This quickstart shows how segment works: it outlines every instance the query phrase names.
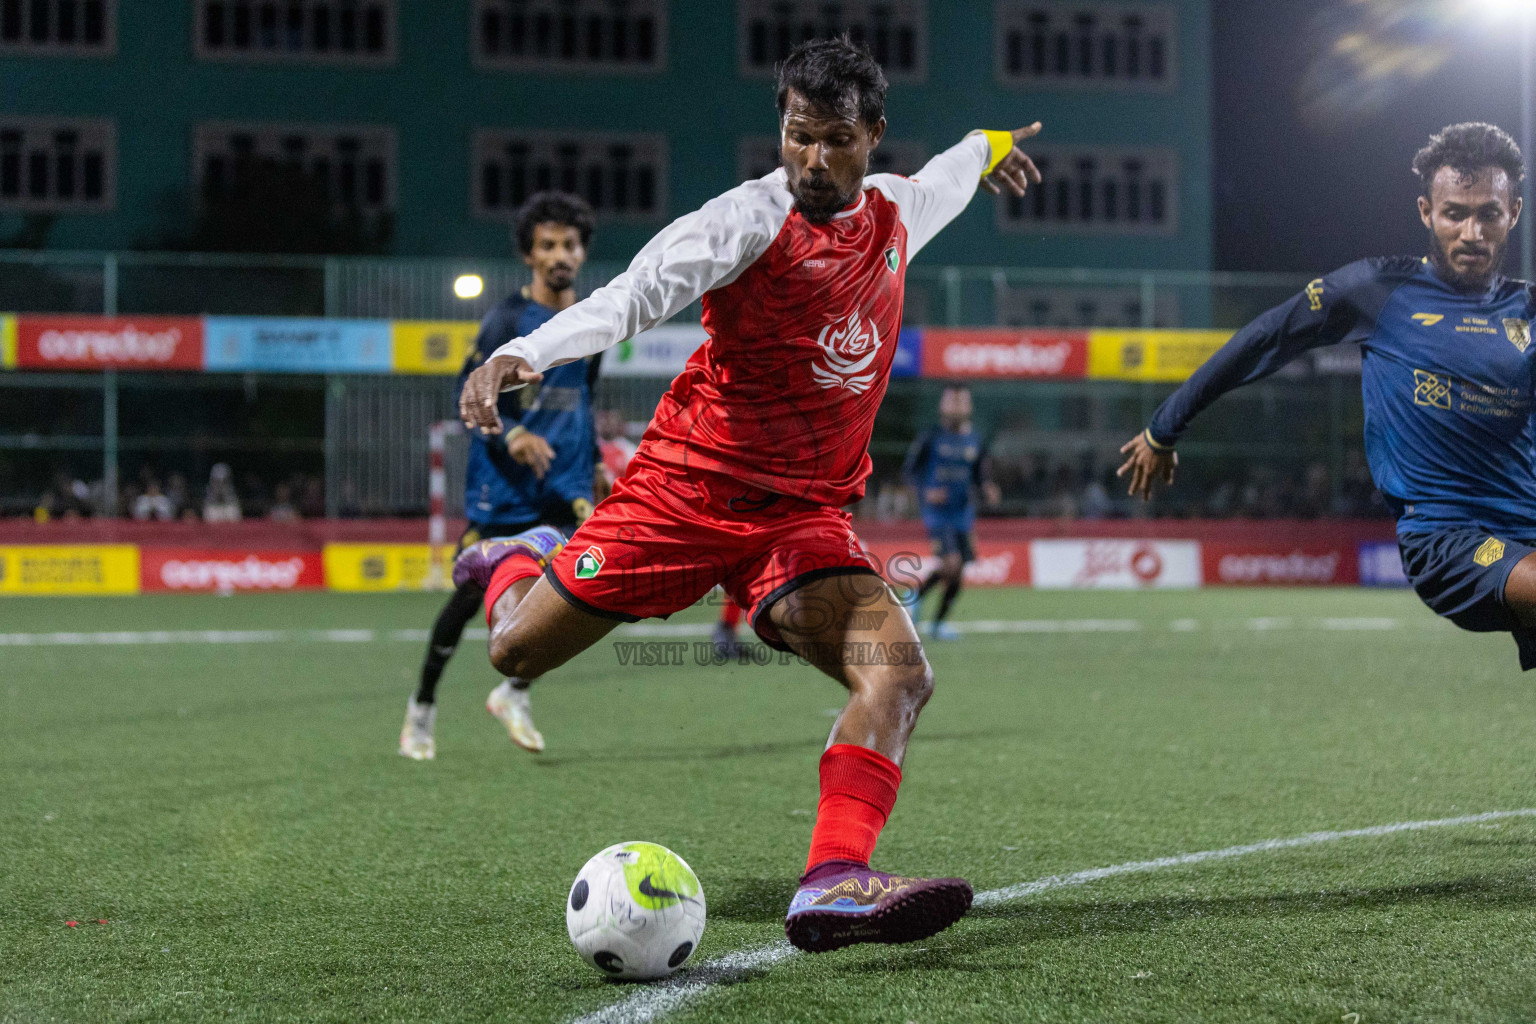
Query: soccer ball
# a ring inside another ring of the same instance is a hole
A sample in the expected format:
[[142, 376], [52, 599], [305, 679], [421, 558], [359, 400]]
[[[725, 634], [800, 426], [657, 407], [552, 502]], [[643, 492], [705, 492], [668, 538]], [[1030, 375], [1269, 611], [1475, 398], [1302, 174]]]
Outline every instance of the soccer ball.
[[705, 897], [697, 877], [684, 860], [663, 846], [647, 842], [626, 842], [607, 847], [584, 864], [571, 888], [565, 908], [569, 936], [584, 960], [615, 979], [648, 980], [665, 977], [680, 967], [694, 951], [705, 927]]

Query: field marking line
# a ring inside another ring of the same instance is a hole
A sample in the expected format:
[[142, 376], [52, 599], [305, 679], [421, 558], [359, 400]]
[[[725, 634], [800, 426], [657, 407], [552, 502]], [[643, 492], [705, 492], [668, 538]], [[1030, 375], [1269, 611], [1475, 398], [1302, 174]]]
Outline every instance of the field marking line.
[[[1461, 826], [1515, 818], [1536, 818], [1536, 807], [1515, 810], [1495, 811], [1437, 819], [1403, 822], [1346, 830], [1320, 831], [1301, 835], [1125, 863], [1043, 878], [976, 894], [973, 906], [991, 906], [1015, 901], [1050, 890], [1083, 885], [1108, 878], [1225, 860], [1254, 854], [1312, 846], [1357, 838], [1369, 838], [1436, 828]], [[787, 941], [781, 940], [767, 945], [733, 952], [703, 963], [674, 980], [645, 988], [603, 1009], [572, 1019], [568, 1024], [646, 1024], [679, 1009], [723, 983], [739, 980], [744, 973], [768, 967], [798, 953]]]
[[[288, 643], [325, 643], [348, 644], [387, 642], [426, 643], [430, 633], [424, 629], [332, 629], [304, 630], [186, 630], [0, 633], [0, 647], [108, 646]], [[1279, 617], [1224, 621], [1177, 619], [1161, 624], [1138, 619], [1069, 619], [963, 620], [950, 623], [962, 634], [998, 635], [1127, 633], [1162, 627], [1173, 632], [1193, 632], [1205, 628], [1241, 628], [1257, 632], [1302, 629], [1375, 632], [1397, 630], [1402, 624], [1400, 619], [1385, 617], [1342, 617], [1303, 619]], [[709, 623], [641, 623], [622, 626], [613, 635], [618, 638], [682, 638], [710, 636], [714, 626]], [[480, 640], [488, 636], [487, 630], [478, 627], [465, 630], [465, 639]]]

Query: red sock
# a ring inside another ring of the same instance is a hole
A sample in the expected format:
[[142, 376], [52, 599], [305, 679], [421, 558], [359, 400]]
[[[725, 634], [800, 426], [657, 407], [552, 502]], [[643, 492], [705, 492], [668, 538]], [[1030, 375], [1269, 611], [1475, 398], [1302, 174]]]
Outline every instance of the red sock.
[[855, 862], [867, 866], [880, 833], [894, 805], [901, 779], [901, 770], [896, 764], [874, 750], [851, 744], [837, 744], [827, 748], [820, 761], [820, 799], [807, 862], [807, 872], [823, 862], [834, 860]]
[[512, 585], [521, 580], [542, 575], [542, 570], [537, 560], [530, 554], [518, 551], [506, 557], [495, 569], [484, 600], [488, 625], [495, 625], [491, 621], [491, 614], [497, 601]]
[[722, 607], [719, 622], [733, 630], [737, 629], [742, 613], [742, 608], [733, 600], [728, 599]]

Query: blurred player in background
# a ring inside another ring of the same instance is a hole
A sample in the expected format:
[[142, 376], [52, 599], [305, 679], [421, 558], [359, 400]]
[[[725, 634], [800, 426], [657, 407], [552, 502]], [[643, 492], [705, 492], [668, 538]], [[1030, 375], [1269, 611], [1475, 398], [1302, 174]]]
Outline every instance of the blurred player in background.
[[973, 894], [965, 880], [901, 877], [870, 869], [869, 858], [896, 799], [908, 738], [932, 691], [932, 674], [912, 623], [857, 540], [843, 507], [861, 497], [872, 466], [867, 447], [895, 354], [908, 261], [968, 204], [980, 183], [1021, 196], [1039, 172], [1015, 144], [1040, 130], [977, 131], [934, 158], [911, 178], [868, 173], [869, 156], [884, 134], [885, 75], [867, 50], [844, 39], [803, 43], [778, 68], [782, 169], [731, 190], [671, 224], [641, 250], [625, 273], [528, 336], [510, 342], [469, 378], [460, 400], [466, 424], [499, 435], [498, 395], [659, 324], [701, 297], [707, 338], [663, 398], [624, 479], [569, 542], [547, 527], [468, 548], [455, 563], [455, 575], [487, 587], [493, 663], [506, 675], [529, 681], [565, 663], [623, 622], [673, 613], [722, 584], [767, 645], [799, 654], [850, 692], [820, 762], [821, 795], [804, 876], [786, 916], [786, 934], [798, 948], [818, 952], [856, 943], [915, 941], [947, 927], [967, 911]]
[[[595, 500], [606, 494], [610, 481], [596, 456], [597, 442], [592, 410], [592, 392], [598, 374], [599, 356], [565, 364], [546, 375], [542, 387], [505, 395], [498, 404], [504, 429], [494, 437], [472, 430], [466, 472], [466, 529], [459, 541], [459, 551], [483, 538], [513, 535], [545, 523], [568, 533], [591, 513]], [[574, 195], [546, 191], [532, 196], [519, 213], [515, 234], [519, 250], [534, 273], [532, 283], [488, 311], [460, 376], [460, 384], [509, 338], [525, 336], [576, 301], [575, 278], [586, 258], [594, 223], [591, 207]], [[435, 695], [437, 684], [467, 625], [480, 609], [484, 589], [471, 582], [458, 585], [434, 624], [418, 687], [410, 699], [400, 739], [400, 754], [420, 761], [434, 758]], [[505, 680], [487, 697], [487, 710], [503, 723], [515, 744], [533, 752], [543, 751], [544, 740], [533, 724], [526, 684]]]
[[940, 400], [940, 424], [921, 433], [911, 446], [902, 469], [903, 480], [917, 492], [923, 523], [940, 563], [911, 598], [914, 618], [919, 619], [922, 598], [942, 583], [944, 588], [929, 631], [937, 639], [953, 639], [959, 635], [945, 621], [962, 587], [963, 567], [975, 559], [974, 531], [977, 493], [993, 507], [1001, 501], [1000, 492], [990, 473], [990, 460], [972, 425], [973, 399], [968, 387], [945, 387]]
[[1193, 418], [1225, 392], [1269, 375], [1308, 349], [1343, 341], [1361, 344], [1366, 453], [1375, 483], [1395, 515], [1403, 566], [1424, 604], [1466, 630], [1512, 632], [1525, 670], [1536, 668], [1536, 436], [1533, 424], [1536, 347], [1531, 347], [1532, 285], [1498, 273], [1508, 240], [1521, 214], [1522, 154], [1510, 135], [1486, 123], [1447, 126], [1416, 154], [1412, 166], [1420, 181], [1419, 214], [1430, 235], [1428, 257], [1367, 258], [1311, 282], [1301, 294], [1245, 326], [1158, 409], [1148, 427], [1124, 446], [1130, 494], [1148, 499], [1158, 481], [1171, 485], [1177, 460], [1173, 447]]

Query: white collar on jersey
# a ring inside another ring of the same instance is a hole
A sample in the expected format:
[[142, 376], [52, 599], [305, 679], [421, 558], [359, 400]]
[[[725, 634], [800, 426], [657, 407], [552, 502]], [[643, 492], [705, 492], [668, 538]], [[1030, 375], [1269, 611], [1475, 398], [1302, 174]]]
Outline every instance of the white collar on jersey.
[[857, 214], [863, 209], [867, 201], [866, 193], [861, 189], [858, 200], [856, 204], [837, 213], [831, 219], [835, 221], [848, 218]]

